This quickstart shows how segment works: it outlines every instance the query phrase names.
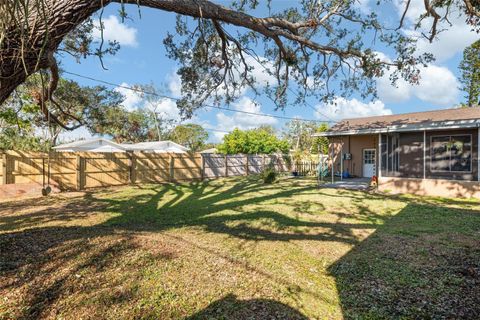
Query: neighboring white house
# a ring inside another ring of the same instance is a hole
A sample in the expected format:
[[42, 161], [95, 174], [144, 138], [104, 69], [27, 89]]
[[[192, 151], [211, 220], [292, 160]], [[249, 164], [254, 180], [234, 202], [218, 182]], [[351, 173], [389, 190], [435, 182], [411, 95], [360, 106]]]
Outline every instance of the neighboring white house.
[[122, 144], [127, 150], [138, 151], [148, 152], [163, 153], [167, 152], [174, 153], [185, 153], [189, 150], [188, 148], [171, 141], [167, 140], [168, 141], [163, 141], [143, 142], [132, 144]]
[[101, 138], [93, 138], [95, 139], [80, 140], [69, 143], [63, 144], [53, 147], [56, 151], [63, 152], [102, 152], [106, 153], [117, 152], [125, 152], [126, 150], [123, 146], [107, 139]]
[[167, 153], [165, 152], [174, 153], [185, 153], [190, 149], [171, 141], [166, 141], [144, 142], [133, 144], [119, 144], [103, 138], [96, 138], [94, 139], [82, 140], [59, 145], [53, 148], [57, 151], [62, 152], [101, 152], [108, 153], [115, 152], [138, 151], [144, 152]]

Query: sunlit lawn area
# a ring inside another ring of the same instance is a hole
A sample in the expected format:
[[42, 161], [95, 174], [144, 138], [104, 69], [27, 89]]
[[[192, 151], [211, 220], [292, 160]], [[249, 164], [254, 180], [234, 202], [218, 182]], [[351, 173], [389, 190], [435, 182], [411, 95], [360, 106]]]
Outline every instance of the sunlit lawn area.
[[234, 319], [443, 318], [480, 318], [480, 205], [477, 201], [387, 196], [362, 192], [317, 188], [314, 180], [284, 179], [272, 185], [265, 185], [255, 178], [242, 177], [178, 185], [154, 185], [105, 189], [82, 193], [64, 194], [42, 199], [29, 199], [0, 203], [0, 318], [103, 319], [138, 318], [161, 319]]

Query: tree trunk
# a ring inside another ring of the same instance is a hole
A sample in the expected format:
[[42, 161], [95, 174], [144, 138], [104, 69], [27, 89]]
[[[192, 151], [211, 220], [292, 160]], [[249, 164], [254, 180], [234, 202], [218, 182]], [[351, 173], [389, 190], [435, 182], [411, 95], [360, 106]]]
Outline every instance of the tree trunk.
[[[0, 44], [0, 103], [4, 102], [15, 88], [26, 80], [28, 76], [40, 70], [50, 68], [48, 56], [56, 51], [63, 38], [76, 27], [95, 12], [100, 9], [102, 4], [108, 4], [110, 0], [99, 1], [91, 0], [42, 0], [45, 6], [45, 12], [38, 8], [38, 1], [31, 1], [21, 0], [22, 4], [28, 3], [28, 14], [26, 18], [21, 16], [21, 12], [15, 12], [8, 22], [3, 33], [5, 37]], [[0, 12], [2, 19], [8, 15], [6, 7], [0, 7]]]
[[[270, 20], [253, 18], [247, 14], [226, 8], [204, 0], [87, 0], [42, 0], [36, 1], [18, 0], [14, 3], [28, 4], [28, 16], [25, 18], [20, 9], [14, 9], [13, 0], [11, 4], [0, 4], [0, 16], [7, 21], [3, 23], [5, 30], [0, 29], [0, 40], [2, 35], [6, 37], [0, 43], [0, 103], [4, 102], [15, 88], [26, 80], [28, 76], [42, 69], [50, 68], [48, 56], [55, 52], [65, 36], [95, 12], [112, 2], [133, 4], [195, 17], [201, 17], [207, 19], [215, 19], [254, 30], [268, 36], [274, 34], [265, 24]], [[39, 3], [44, 3], [45, 10], [43, 11]]]
[[[36, 1], [18, 0], [23, 4], [28, 4], [28, 16], [25, 18], [19, 9], [10, 15], [10, 20], [4, 30], [5, 38], [0, 43], [0, 103], [4, 102], [18, 85], [22, 84], [28, 76], [42, 69], [50, 68], [48, 56], [55, 52], [65, 36], [102, 7], [112, 2], [123, 2], [119, 0], [42, 0]], [[246, 22], [242, 17], [252, 17], [203, 0], [124, 0], [123, 3], [129, 3], [196, 17], [213, 18], [240, 25]], [[0, 4], [0, 16], [8, 16], [14, 5], [10, 8], [6, 5]], [[256, 24], [255, 29], [266, 29], [262, 24]], [[43, 2], [46, 10], [42, 11], [38, 4]]]

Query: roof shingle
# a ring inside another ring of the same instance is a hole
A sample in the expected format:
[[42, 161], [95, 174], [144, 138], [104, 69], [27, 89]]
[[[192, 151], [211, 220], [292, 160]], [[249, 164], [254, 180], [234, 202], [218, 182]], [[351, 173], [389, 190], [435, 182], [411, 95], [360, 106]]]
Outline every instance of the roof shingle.
[[330, 132], [340, 132], [360, 130], [371, 129], [378, 129], [409, 125], [407, 126], [417, 125], [422, 126], [438, 122], [468, 120], [480, 120], [480, 107], [475, 107], [473, 108], [463, 108], [447, 109], [423, 112], [418, 112], [392, 115], [365, 117], [361, 118], [345, 119], [335, 125], [328, 130]]

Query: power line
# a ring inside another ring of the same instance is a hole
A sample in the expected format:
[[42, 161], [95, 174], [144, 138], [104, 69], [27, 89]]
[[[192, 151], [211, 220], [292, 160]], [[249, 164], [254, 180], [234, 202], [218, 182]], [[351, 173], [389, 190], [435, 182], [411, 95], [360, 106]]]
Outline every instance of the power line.
[[[69, 74], [75, 76], [97, 82], [112, 86], [129, 90], [139, 93], [147, 94], [157, 96], [157, 97], [169, 99], [177, 101], [181, 99], [174, 97], [144, 90], [139, 88], [131, 87], [91, 77], [82, 75], [64, 70], [63, 73]], [[310, 119], [306, 119], [291, 117], [268, 114], [263, 113], [259, 113], [246, 111], [233, 109], [218, 106], [210, 105], [205, 105], [206, 107], [233, 112], [266, 117], [276, 118], [284, 120], [294, 120], [310, 122], [335, 122], [337, 121], [316, 120]]]

